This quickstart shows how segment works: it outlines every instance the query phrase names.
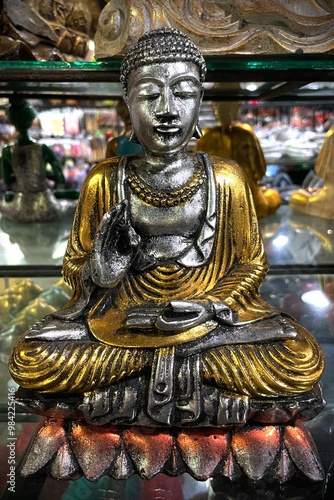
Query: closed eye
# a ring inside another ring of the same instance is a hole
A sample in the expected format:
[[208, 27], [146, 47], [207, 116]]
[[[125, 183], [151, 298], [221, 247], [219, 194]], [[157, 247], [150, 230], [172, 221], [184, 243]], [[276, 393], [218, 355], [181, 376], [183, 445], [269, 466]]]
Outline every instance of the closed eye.
[[157, 99], [161, 94], [161, 90], [157, 84], [150, 82], [145, 82], [141, 84], [140, 83], [137, 90], [139, 99], [140, 98], [147, 99]]
[[152, 93], [150, 93], [142, 92], [138, 94], [138, 96], [140, 99], [153, 100], [154, 100], [159, 98], [161, 94], [160, 92]]
[[197, 97], [199, 94], [200, 90], [198, 86], [191, 80], [181, 80], [183, 81], [179, 81], [172, 87], [173, 95], [182, 98], [190, 98]]
[[187, 98], [196, 97], [198, 94], [198, 90], [190, 91], [191, 90], [187, 91], [176, 90], [173, 92], [174, 96], [182, 98]]

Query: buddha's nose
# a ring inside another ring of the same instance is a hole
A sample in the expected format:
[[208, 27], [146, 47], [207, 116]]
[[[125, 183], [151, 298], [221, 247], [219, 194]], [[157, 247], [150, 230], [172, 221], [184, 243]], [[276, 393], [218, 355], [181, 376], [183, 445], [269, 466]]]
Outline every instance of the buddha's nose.
[[176, 105], [172, 93], [167, 89], [161, 93], [161, 94], [158, 107], [156, 111], [157, 116], [162, 117], [175, 117], [178, 115]]

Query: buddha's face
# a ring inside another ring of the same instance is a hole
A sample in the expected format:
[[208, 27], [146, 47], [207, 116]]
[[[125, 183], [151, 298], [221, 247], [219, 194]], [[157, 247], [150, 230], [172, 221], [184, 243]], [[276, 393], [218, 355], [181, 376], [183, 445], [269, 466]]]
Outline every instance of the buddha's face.
[[127, 101], [134, 131], [139, 141], [147, 151], [156, 154], [172, 154], [181, 150], [187, 145], [192, 136], [197, 123], [202, 94], [202, 86], [200, 82], [198, 69], [195, 64], [187, 62], [174, 62], [152, 64], [137, 68], [130, 75], [128, 85], [128, 92]]

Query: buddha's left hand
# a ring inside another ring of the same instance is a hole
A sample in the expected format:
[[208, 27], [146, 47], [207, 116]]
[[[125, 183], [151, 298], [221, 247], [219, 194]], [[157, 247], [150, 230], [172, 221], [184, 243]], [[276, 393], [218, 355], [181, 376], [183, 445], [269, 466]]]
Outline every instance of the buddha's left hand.
[[221, 324], [234, 326], [237, 322], [237, 314], [230, 309], [227, 305], [221, 302], [204, 299], [205, 300], [184, 301], [180, 300], [172, 301], [166, 306], [136, 306], [128, 309], [127, 314], [126, 325], [131, 328], [151, 328], [155, 327], [162, 331], [171, 332], [182, 331], [202, 324], [209, 320], [213, 320]]

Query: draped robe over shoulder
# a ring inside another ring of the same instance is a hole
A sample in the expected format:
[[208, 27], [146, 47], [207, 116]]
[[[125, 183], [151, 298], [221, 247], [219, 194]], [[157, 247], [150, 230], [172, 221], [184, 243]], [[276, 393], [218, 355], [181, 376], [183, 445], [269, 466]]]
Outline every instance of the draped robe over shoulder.
[[[158, 266], [138, 276], [129, 273], [122, 284], [122, 289], [137, 304], [149, 301], [157, 303], [166, 303], [170, 300], [187, 300], [205, 298], [222, 301], [238, 314], [238, 323], [257, 320], [273, 314], [273, 309], [261, 299], [258, 290], [267, 272], [268, 267], [251, 195], [243, 173], [236, 163], [226, 158], [213, 157], [215, 208], [207, 215], [205, 239], [212, 250], [204, 265], [201, 261], [187, 265]], [[114, 158], [105, 161], [93, 169], [82, 191], [73, 227], [64, 261], [64, 277], [71, 284], [77, 295], [82, 292], [82, 266], [89, 258], [93, 239], [103, 215], [113, 206], [121, 201], [118, 186], [119, 177], [117, 169], [118, 161]], [[163, 272], [168, 273], [168, 287], [163, 280]]]
[[[259, 333], [261, 324], [281, 314], [261, 298], [259, 290], [268, 269], [266, 258], [251, 194], [241, 168], [234, 161], [221, 157], [208, 158], [204, 154], [208, 183], [207, 210], [204, 224], [189, 252], [171, 263], [155, 265], [141, 272], [131, 269], [115, 289], [100, 289], [92, 282], [89, 272], [89, 262], [92, 243], [103, 215], [121, 201], [124, 194], [126, 159], [110, 158], [95, 166], [89, 174], [81, 192], [64, 261], [63, 271], [65, 279], [74, 289], [73, 299], [58, 316], [66, 322], [82, 320], [89, 328], [89, 339], [75, 341], [67, 339], [54, 341], [21, 338], [11, 354], [10, 368], [13, 378], [23, 387], [49, 393], [91, 391], [152, 369], [152, 363], [157, 351], [186, 346], [193, 341], [202, 340], [218, 325], [214, 320], [178, 333], [167, 334], [154, 328], [150, 333], [125, 329], [125, 315], [129, 307], [145, 305], [166, 305], [172, 300], [210, 300], [214, 303], [223, 303], [233, 311], [235, 320], [233, 326], [236, 336], [242, 336], [242, 325], [256, 326]], [[243, 341], [239, 338], [227, 344], [222, 337], [221, 345], [203, 348], [201, 355], [201, 371], [204, 382], [245, 396], [264, 397], [296, 395], [312, 389], [319, 380], [324, 366], [323, 355], [313, 336], [292, 319], [288, 319], [295, 332], [294, 338], [268, 339], [258, 334], [255, 342]]]

